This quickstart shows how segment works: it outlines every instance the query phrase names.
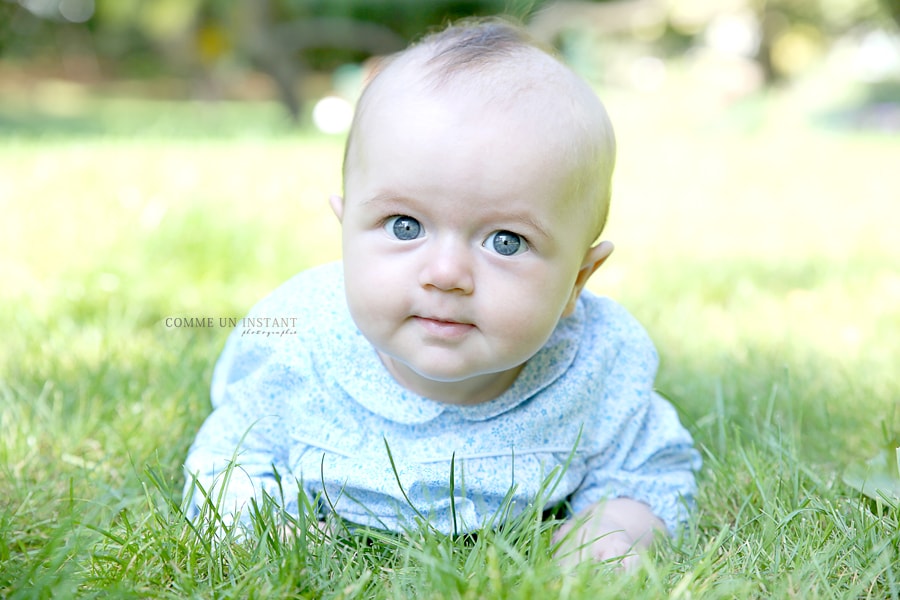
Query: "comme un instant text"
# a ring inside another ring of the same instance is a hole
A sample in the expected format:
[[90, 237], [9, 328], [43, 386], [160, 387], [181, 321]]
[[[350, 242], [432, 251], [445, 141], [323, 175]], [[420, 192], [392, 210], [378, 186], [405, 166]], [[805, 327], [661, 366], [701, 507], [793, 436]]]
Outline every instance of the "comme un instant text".
[[222, 327], [234, 328], [239, 326], [245, 329], [294, 329], [297, 325], [298, 317], [245, 317], [241, 318], [231, 317], [166, 317], [164, 323], [167, 328], [207, 328]]

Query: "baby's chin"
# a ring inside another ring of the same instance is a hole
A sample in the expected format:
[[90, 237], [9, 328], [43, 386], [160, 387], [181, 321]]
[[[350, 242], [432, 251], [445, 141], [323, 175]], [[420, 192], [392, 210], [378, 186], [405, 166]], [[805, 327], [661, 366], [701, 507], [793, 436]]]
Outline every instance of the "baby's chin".
[[387, 354], [379, 351], [382, 362], [392, 375], [411, 376], [425, 383], [430, 383], [437, 386], [444, 385], [455, 385], [469, 383], [475, 383], [480, 380], [500, 378], [512, 371], [518, 372], [525, 363], [509, 365], [495, 365], [488, 369], [476, 369], [468, 364], [453, 365], [448, 361], [438, 364], [424, 364], [416, 357], [408, 358]]
[[389, 372], [400, 385], [418, 395], [441, 402], [460, 405], [479, 404], [496, 398], [512, 385], [525, 363], [505, 368], [475, 371], [465, 368], [451, 369], [444, 365], [440, 368], [434, 367], [428, 368], [413, 361], [404, 361], [400, 358], [379, 353], [382, 361]]

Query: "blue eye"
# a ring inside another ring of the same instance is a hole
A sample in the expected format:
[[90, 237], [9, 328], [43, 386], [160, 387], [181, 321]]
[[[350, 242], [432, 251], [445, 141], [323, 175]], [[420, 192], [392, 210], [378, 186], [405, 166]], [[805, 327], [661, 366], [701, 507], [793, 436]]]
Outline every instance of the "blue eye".
[[515, 233], [505, 230], [501, 230], [491, 234], [485, 242], [486, 247], [489, 243], [491, 248], [499, 254], [505, 256], [512, 256], [527, 251], [528, 248], [527, 243], [523, 237]]
[[421, 224], [414, 218], [408, 216], [400, 215], [389, 219], [385, 224], [385, 229], [399, 240], [406, 241], [412, 240], [420, 237], [422, 230]]

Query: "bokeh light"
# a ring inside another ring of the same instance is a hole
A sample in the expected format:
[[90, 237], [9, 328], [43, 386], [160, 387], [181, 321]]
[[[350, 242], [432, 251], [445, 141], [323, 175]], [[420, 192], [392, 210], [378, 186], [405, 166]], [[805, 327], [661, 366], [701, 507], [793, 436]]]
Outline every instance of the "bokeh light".
[[55, 19], [61, 18], [72, 23], [84, 23], [91, 19], [95, 12], [95, 0], [19, 0], [19, 4], [33, 14], [40, 17]]
[[316, 127], [324, 133], [331, 134], [340, 134], [348, 131], [352, 121], [354, 108], [352, 104], [343, 98], [336, 96], [326, 96], [318, 101], [315, 105], [312, 115], [313, 121]]

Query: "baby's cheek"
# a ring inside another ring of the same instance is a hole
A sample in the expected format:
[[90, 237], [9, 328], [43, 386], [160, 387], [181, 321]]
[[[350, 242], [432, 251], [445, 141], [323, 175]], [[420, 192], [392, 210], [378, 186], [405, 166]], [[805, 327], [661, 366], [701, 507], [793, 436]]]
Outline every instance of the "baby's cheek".
[[504, 337], [510, 341], [510, 345], [519, 348], [524, 352], [530, 351], [536, 351], [547, 342], [558, 321], [548, 309], [540, 310], [531, 309], [531, 310], [515, 312], [510, 310], [505, 311], [498, 320], [501, 324]]

